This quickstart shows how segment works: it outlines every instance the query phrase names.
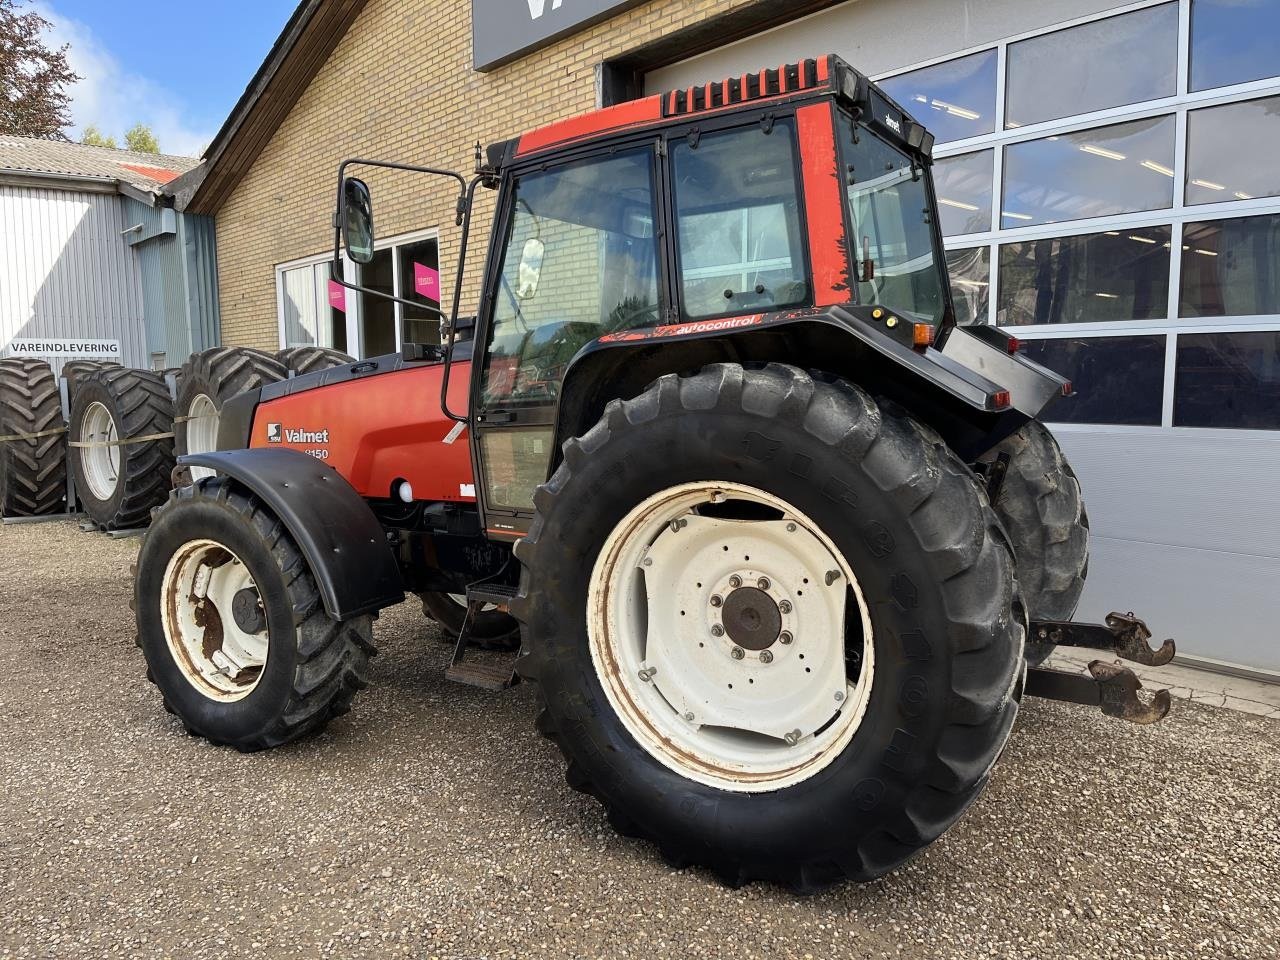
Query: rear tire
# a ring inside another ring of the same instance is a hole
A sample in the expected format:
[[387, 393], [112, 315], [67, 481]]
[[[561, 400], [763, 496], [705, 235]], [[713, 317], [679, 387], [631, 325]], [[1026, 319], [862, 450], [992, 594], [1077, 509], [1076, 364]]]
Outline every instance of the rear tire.
[[[1087, 578], [1089, 553], [1089, 521], [1078, 480], [1051, 432], [1041, 422], [1032, 420], [990, 452], [989, 460], [1003, 454], [1010, 458], [994, 506], [1011, 539], [1017, 563], [1018, 578], [1031, 620], [1070, 620], [1075, 612]], [[1054, 651], [1052, 645], [1027, 643], [1028, 665], [1038, 666]]]
[[71, 464], [78, 499], [85, 512], [103, 529], [114, 530], [146, 526], [151, 510], [165, 502], [174, 465], [173, 404], [162, 375], [144, 370], [112, 367], [81, 375], [72, 406], [70, 436], [73, 443], [110, 443], [150, 436], [156, 438], [110, 446], [71, 448]]
[[[484, 649], [508, 651], [515, 650], [520, 645], [520, 626], [509, 614], [498, 610], [485, 610], [480, 613], [471, 627], [470, 644]], [[462, 597], [440, 592], [426, 592], [419, 594], [425, 615], [437, 621], [447, 639], [455, 641], [461, 632], [466, 615], [466, 604]]]
[[329, 348], [309, 346], [282, 349], [276, 353], [276, 359], [288, 370], [299, 376], [331, 368], [356, 363], [355, 359], [344, 352]]
[[[275, 747], [320, 730], [334, 717], [346, 713], [355, 694], [367, 684], [368, 660], [374, 653], [371, 615], [340, 622], [327, 616], [315, 582], [297, 545], [276, 516], [259, 499], [230, 482], [214, 478], [174, 491], [167, 505], [156, 513], [140, 549], [134, 593], [138, 640], [148, 666], [148, 678], [158, 686], [167, 709], [178, 716], [190, 733], [246, 752]], [[203, 579], [203, 600], [194, 600]]]
[[[175, 449], [178, 456], [216, 451], [219, 416], [224, 403], [236, 394], [287, 378], [288, 371], [273, 355], [255, 349], [240, 347], [220, 347], [193, 354], [184, 365], [180, 376], [175, 411]], [[201, 467], [193, 467], [192, 479], [210, 478], [214, 471]]]
[[[618, 831], [653, 841], [672, 865], [704, 864], [729, 885], [767, 879], [806, 893], [846, 879], [873, 880], [916, 853], [953, 824], [978, 795], [1012, 728], [1022, 687], [1024, 627], [1011, 553], [994, 514], [968, 468], [927, 427], [882, 411], [863, 390], [843, 382], [818, 382], [796, 368], [773, 364], [761, 370], [717, 363], [688, 378], [666, 375], [633, 400], [611, 403], [591, 431], [564, 444], [564, 462], [535, 495], [535, 521], [515, 552], [523, 567], [519, 595], [511, 607], [526, 640], [519, 673], [538, 683], [545, 708], [538, 725], [565, 753], [568, 784], [601, 800]], [[751, 564], [742, 537], [755, 539], [757, 590], [789, 590], [796, 598], [775, 611], [798, 616], [792, 644], [777, 634], [768, 662], [750, 633], [774, 614], [730, 618], [731, 594], [706, 596], [722, 578], [717, 562]], [[834, 709], [833, 719], [783, 737], [750, 735], [775, 717], [772, 683], [806, 684], [803, 661], [827, 672], [833, 643], [849, 689], [845, 697], [802, 699], [810, 724]], [[836, 571], [800, 579], [808, 563], [785, 561], [788, 536], [823, 545], [804, 555], [838, 560]], [[658, 649], [681, 651], [699, 663], [696, 670], [633, 671], [632, 654], [656, 658]], [[811, 603], [848, 611], [845, 634], [821, 628]], [[668, 516], [672, 496], [700, 495], [711, 491], [693, 512]], [[702, 676], [719, 676], [698, 704], [685, 695]], [[692, 557], [679, 577], [665, 578], [672, 557]], [[717, 648], [737, 629], [748, 652]], [[738, 762], [715, 761], [720, 749], [746, 751]], [[697, 710], [734, 719], [699, 725]], [[665, 537], [688, 537], [686, 550], [663, 547]], [[638, 633], [646, 645], [629, 649], [622, 640]], [[717, 502], [714, 487], [733, 491]]]
[[18, 517], [49, 515], [62, 511], [65, 505], [66, 479], [66, 435], [58, 383], [47, 362], [32, 358], [0, 358], [0, 436], [27, 435], [20, 439], [0, 441], [0, 515]]
[[74, 359], [64, 363], [60, 375], [67, 380], [70, 403], [74, 404], [76, 393], [81, 382], [86, 378], [102, 370], [115, 368], [119, 368], [123, 365], [113, 361], [101, 361]]

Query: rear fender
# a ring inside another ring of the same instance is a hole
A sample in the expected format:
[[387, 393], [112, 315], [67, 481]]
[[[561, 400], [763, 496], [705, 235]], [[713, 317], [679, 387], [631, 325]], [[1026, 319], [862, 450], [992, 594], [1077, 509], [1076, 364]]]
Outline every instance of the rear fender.
[[178, 458], [180, 467], [204, 466], [235, 481], [260, 497], [281, 520], [301, 550], [317, 583], [326, 612], [336, 620], [347, 620], [403, 601], [404, 589], [398, 566], [383, 529], [365, 501], [338, 472], [307, 455], [290, 449], [240, 449], [188, 455]]

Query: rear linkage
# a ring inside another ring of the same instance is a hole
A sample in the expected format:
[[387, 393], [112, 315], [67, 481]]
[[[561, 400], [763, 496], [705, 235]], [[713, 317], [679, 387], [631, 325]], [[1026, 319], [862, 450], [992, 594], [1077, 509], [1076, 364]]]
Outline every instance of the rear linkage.
[[[1168, 690], [1158, 690], [1149, 704], [1136, 697], [1143, 685], [1131, 669], [1118, 663], [1095, 660], [1088, 665], [1090, 676], [1042, 667], [1030, 668], [1028, 672], [1025, 693], [1032, 696], [1100, 706], [1104, 714], [1142, 724], [1156, 723], [1168, 714], [1172, 702]], [[1133, 614], [1112, 613], [1106, 617], [1103, 625], [1056, 621], [1031, 621], [1029, 643], [1111, 650], [1120, 658], [1147, 666], [1157, 667], [1169, 664], [1175, 653], [1174, 640], [1166, 639], [1158, 650], [1149, 645], [1152, 634], [1144, 622]]]

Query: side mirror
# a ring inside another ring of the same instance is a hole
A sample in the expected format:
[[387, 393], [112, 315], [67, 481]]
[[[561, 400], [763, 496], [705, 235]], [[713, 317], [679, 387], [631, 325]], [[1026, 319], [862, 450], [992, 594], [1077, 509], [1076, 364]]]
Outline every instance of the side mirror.
[[544, 256], [545, 248], [543, 242], [535, 238], [531, 238], [525, 242], [519, 267], [518, 287], [516, 293], [517, 298], [521, 300], [530, 300], [536, 295]]
[[343, 200], [342, 229], [345, 246], [349, 257], [356, 263], [367, 264], [372, 261], [374, 252], [374, 239], [371, 195], [368, 187], [362, 180], [355, 178], [345, 178], [343, 184]]

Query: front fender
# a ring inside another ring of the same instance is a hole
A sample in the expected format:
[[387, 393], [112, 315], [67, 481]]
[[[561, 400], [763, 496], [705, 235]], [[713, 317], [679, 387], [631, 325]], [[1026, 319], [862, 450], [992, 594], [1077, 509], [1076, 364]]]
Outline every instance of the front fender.
[[177, 458], [181, 467], [207, 467], [238, 482], [264, 501], [282, 522], [300, 548], [317, 583], [326, 612], [336, 620], [347, 620], [403, 601], [404, 588], [399, 568], [383, 529], [365, 501], [339, 473], [310, 456], [294, 450], [258, 448], [191, 454]]

